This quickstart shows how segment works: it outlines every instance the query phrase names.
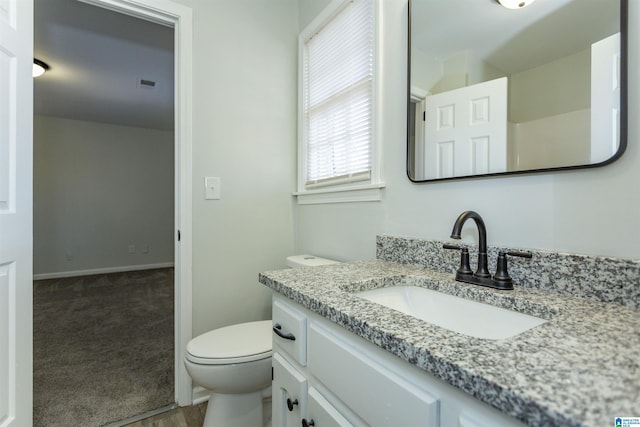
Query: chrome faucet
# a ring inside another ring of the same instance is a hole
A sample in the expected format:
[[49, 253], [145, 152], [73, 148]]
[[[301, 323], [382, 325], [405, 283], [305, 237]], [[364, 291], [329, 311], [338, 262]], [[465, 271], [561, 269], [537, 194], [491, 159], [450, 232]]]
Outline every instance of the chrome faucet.
[[469, 266], [469, 253], [467, 248], [455, 245], [442, 245], [446, 249], [456, 249], [461, 250], [461, 259], [460, 266], [456, 272], [455, 280], [467, 283], [490, 287], [495, 289], [508, 290], [513, 289], [513, 285], [512, 280], [507, 271], [507, 255], [531, 258], [533, 254], [526, 252], [499, 252], [496, 270], [496, 274], [492, 276], [489, 272], [488, 267], [487, 240], [486, 228], [482, 218], [476, 211], [465, 211], [459, 216], [454, 224], [450, 237], [457, 240], [461, 239], [461, 231], [464, 224], [468, 219], [473, 219], [477, 227], [479, 239], [478, 248], [478, 258], [477, 269], [474, 273]]

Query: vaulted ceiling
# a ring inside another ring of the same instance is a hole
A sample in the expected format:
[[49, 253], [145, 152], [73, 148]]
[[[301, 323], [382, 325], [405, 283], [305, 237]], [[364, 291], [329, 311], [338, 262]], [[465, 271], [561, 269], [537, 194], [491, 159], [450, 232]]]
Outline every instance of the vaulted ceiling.
[[474, 52], [478, 58], [507, 73], [516, 73], [589, 48], [593, 42], [619, 31], [620, 0], [539, 0], [522, 9], [514, 10], [504, 8], [495, 0], [412, 0], [412, 47], [418, 49], [439, 60], [444, 60], [466, 51]]

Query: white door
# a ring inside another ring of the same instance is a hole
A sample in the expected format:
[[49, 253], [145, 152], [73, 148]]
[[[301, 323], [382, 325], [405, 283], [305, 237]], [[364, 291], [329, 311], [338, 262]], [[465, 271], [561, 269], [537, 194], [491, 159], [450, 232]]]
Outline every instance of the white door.
[[26, 427], [32, 425], [32, 148], [33, 84], [31, 75], [33, 48], [33, 2], [25, 0], [0, 0], [0, 427]]
[[503, 172], [507, 171], [507, 77], [497, 79], [426, 97], [425, 150], [425, 177], [429, 179]]
[[606, 160], [613, 156], [619, 147], [620, 107], [620, 34], [618, 33], [593, 44], [591, 50], [591, 163], [598, 163]]

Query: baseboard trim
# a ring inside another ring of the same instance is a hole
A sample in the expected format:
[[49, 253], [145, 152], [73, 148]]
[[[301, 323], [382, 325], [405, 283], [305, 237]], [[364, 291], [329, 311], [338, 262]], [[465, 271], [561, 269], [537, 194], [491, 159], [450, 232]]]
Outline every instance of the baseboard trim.
[[208, 401], [210, 396], [211, 392], [200, 386], [195, 386], [193, 387], [192, 396], [192, 403], [193, 405], [197, 405], [206, 401]]
[[109, 423], [102, 427], [122, 427], [163, 413], [168, 412], [175, 409], [179, 407], [177, 403], [173, 403], [166, 406], [159, 408], [140, 414], [121, 420], [114, 422]]
[[62, 278], [84, 276], [100, 274], [118, 273], [123, 272], [146, 270], [175, 267], [173, 262], [162, 263], [124, 266], [102, 268], [61, 272], [35, 274], [32, 280], [41, 280]]
[[[194, 385], [192, 391], [192, 405], [196, 405], [200, 404], [209, 400], [211, 392], [204, 388], [198, 385]], [[272, 401], [272, 391], [271, 387], [269, 387], [263, 391], [263, 402], [267, 403]]]

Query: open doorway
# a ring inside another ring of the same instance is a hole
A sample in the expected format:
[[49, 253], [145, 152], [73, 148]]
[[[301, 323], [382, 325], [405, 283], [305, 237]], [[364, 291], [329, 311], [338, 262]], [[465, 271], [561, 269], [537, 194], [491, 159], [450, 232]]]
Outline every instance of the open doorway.
[[[185, 328], [190, 331], [190, 322], [182, 322], [186, 307], [190, 318], [190, 303], [181, 294], [186, 280], [190, 292], [190, 277], [182, 266], [190, 263], [190, 252], [184, 253], [175, 238], [181, 228], [183, 236], [188, 226], [183, 220], [185, 198], [182, 190], [191, 187], [179, 158], [190, 142], [184, 135], [184, 114], [181, 119], [182, 131], [175, 131], [174, 68], [174, 29], [172, 25], [160, 25], [72, 0], [35, 0], [35, 56], [50, 64], [50, 73], [35, 82], [34, 148], [35, 153], [34, 216], [34, 272], [37, 279], [62, 280], [67, 277], [100, 278], [137, 274], [139, 280], [143, 271], [155, 273], [168, 268], [175, 292], [169, 283], [170, 307], [176, 307], [175, 320], [172, 311], [169, 324], [174, 346], [168, 350], [172, 380], [167, 403], [173, 403], [186, 388], [178, 367]], [[94, 306], [99, 304], [102, 312], [95, 307], [89, 321], [101, 325], [117, 323], [109, 315], [122, 316], [117, 310], [106, 307], [107, 298], [97, 299]], [[39, 14], [42, 10], [50, 16], [58, 13], [58, 20], [42, 35]], [[168, 74], [156, 63], [146, 61], [157, 54], [169, 59]], [[74, 63], [72, 45], [85, 55], [82, 64]], [[112, 77], [128, 72], [132, 81], [123, 83]], [[137, 311], [148, 310], [152, 299], [148, 294], [142, 305]], [[63, 349], [71, 366], [82, 362]], [[171, 94], [168, 108], [163, 108], [162, 92]], [[144, 46], [136, 54], [126, 48], [137, 43]], [[94, 403], [104, 407], [110, 400], [103, 396]], [[71, 288], [86, 294], [80, 283], [74, 283]], [[102, 347], [96, 340], [89, 340], [87, 347]], [[123, 352], [134, 345], [130, 342], [120, 344]], [[78, 96], [72, 95], [80, 86], [86, 89]], [[105, 381], [94, 387], [104, 393]], [[34, 400], [38, 400], [37, 381], [34, 385]], [[144, 34], [152, 36], [145, 44], [141, 39]], [[67, 313], [78, 304], [66, 304]], [[57, 396], [45, 392], [48, 402]], [[114, 288], [103, 287], [113, 297]], [[94, 358], [90, 363], [105, 365]], [[150, 310], [146, 317], [157, 318]], [[97, 98], [88, 94], [101, 91]], [[178, 14], [170, 19], [180, 19], [184, 15]], [[106, 101], [120, 102], [115, 107]], [[142, 104], [135, 102], [136, 96], [142, 99]], [[126, 57], [117, 56], [124, 50]], [[107, 45], [115, 40], [115, 47]], [[155, 363], [147, 356], [147, 363]]]

